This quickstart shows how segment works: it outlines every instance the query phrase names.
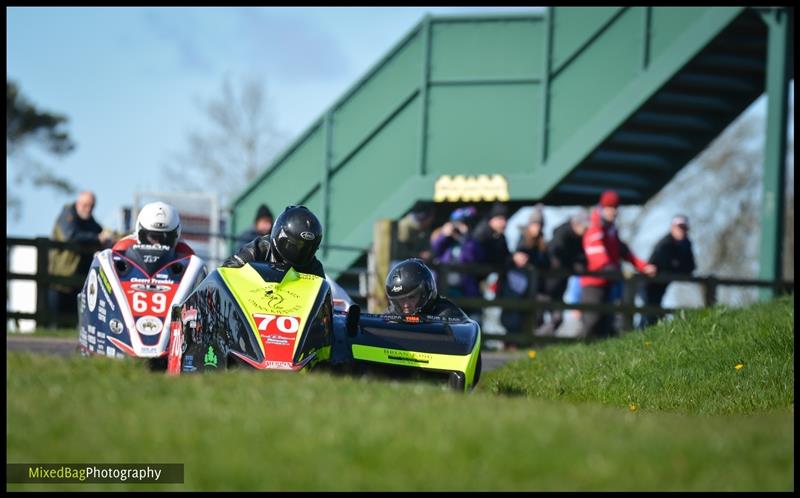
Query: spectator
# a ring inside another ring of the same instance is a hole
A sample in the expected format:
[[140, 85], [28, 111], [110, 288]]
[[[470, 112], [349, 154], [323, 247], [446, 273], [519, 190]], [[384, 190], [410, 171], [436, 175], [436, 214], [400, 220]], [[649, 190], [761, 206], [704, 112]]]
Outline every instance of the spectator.
[[418, 206], [397, 222], [397, 245], [394, 258], [401, 260], [412, 258], [421, 258], [426, 264], [430, 264], [432, 257], [430, 246], [431, 230], [434, 219], [434, 215], [433, 210], [428, 207], [420, 207]]
[[[582, 210], [572, 216], [569, 220], [555, 228], [552, 239], [548, 245], [547, 250], [550, 267], [555, 270], [568, 270], [578, 273], [586, 272], [586, 257], [583, 250], [582, 239], [588, 225], [587, 214]], [[546, 293], [552, 301], [562, 301], [567, 288], [569, 277], [568, 275], [549, 278], [546, 285]], [[551, 320], [545, 332], [554, 333], [560, 326], [563, 321], [563, 310], [554, 310], [551, 314]]]
[[254, 222], [254, 226], [240, 233], [240, 234], [237, 238], [237, 247], [240, 249], [246, 244], [259, 237], [269, 234], [272, 228], [274, 220], [273, 214], [266, 204], [261, 204], [258, 208]]
[[[619, 239], [615, 223], [618, 211], [619, 197], [615, 191], [609, 189], [601, 195], [599, 205], [592, 210], [590, 225], [583, 236], [583, 246], [587, 259], [588, 272], [605, 271], [621, 271], [621, 259], [625, 259], [634, 265], [636, 269], [650, 276], [656, 274], [656, 267], [641, 260], [632, 253], [626, 244]], [[611, 303], [612, 284], [606, 278], [594, 276], [582, 276], [581, 281], [581, 303], [592, 304]], [[584, 337], [590, 338], [607, 337], [616, 335], [613, 325], [613, 315], [594, 311], [583, 312]]]
[[[473, 255], [475, 259], [470, 262], [462, 253], [462, 262], [482, 264], [501, 267], [500, 272], [493, 272], [486, 275], [465, 275], [464, 288], [468, 297], [483, 297], [487, 299], [493, 299], [503, 292], [503, 281], [498, 277], [510, 267], [511, 258], [504, 232], [507, 224], [508, 210], [504, 204], [494, 203], [487, 217], [477, 225], [473, 233], [477, 249]], [[501, 329], [501, 323], [494, 324], [493, 318], [490, 318], [490, 308], [482, 310], [464, 310], [474, 318], [482, 322], [482, 327], [486, 330]], [[480, 282], [485, 277], [488, 284], [482, 294]], [[498, 307], [497, 312], [502, 312]]]
[[[435, 230], [431, 237], [432, 258], [438, 263], [451, 264], [467, 263], [477, 261], [479, 249], [477, 243], [470, 234], [476, 220], [477, 214], [476, 208], [472, 206], [466, 206], [453, 211], [448, 221], [441, 227]], [[456, 295], [465, 295], [464, 282], [464, 275], [457, 272], [446, 272], [446, 278], [443, 286], [446, 294], [451, 296]]]
[[[688, 217], [684, 215], [677, 215], [672, 220], [670, 227], [670, 232], [657, 243], [648, 262], [656, 267], [659, 273], [668, 273], [690, 275], [695, 269], [695, 262], [691, 242], [688, 237], [689, 225]], [[645, 304], [655, 306], [660, 306], [669, 283], [649, 282], [645, 284]], [[654, 324], [659, 318], [655, 315], [643, 315], [641, 324], [642, 328]]]
[[[539, 275], [535, 275], [533, 281], [530, 280], [529, 265], [538, 270], [547, 270], [549, 265], [543, 231], [544, 227], [543, 204], [537, 204], [533, 210], [527, 224], [520, 226], [521, 234], [516, 250], [512, 255], [513, 266], [508, 272], [506, 278], [506, 284], [503, 288], [503, 297], [521, 297], [532, 295], [538, 301], [546, 301], [544, 281]], [[520, 330], [522, 326], [522, 312], [503, 312], [502, 323], [508, 330]], [[535, 315], [532, 327], [537, 328], [543, 325], [544, 312], [538, 311]]]
[[[112, 237], [109, 231], [103, 229], [92, 216], [95, 205], [95, 195], [88, 190], [79, 194], [75, 202], [64, 206], [56, 221], [51, 237], [53, 241], [72, 242], [80, 245], [82, 249], [51, 249], [49, 256], [49, 275], [67, 277], [79, 276], [86, 278], [93, 258], [93, 252], [109, 245]], [[49, 307], [53, 314], [77, 313], [77, 295], [83, 283], [74, 284], [52, 283], [49, 289]]]

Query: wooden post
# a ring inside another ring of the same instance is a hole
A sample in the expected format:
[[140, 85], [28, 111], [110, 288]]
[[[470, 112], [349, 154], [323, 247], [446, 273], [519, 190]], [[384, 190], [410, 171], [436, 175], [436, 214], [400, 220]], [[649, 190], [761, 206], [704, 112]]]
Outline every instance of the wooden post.
[[633, 330], [633, 311], [632, 309], [635, 304], [635, 300], [636, 290], [638, 286], [639, 278], [638, 274], [631, 277], [627, 277], [623, 278], [623, 288], [622, 305], [626, 308], [623, 312], [623, 331], [629, 331]]
[[713, 276], [709, 276], [706, 280], [705, 285], [705, 307], [713, 307], [716, 303], [716, 286], [717, 288], [716, 280]]
[[48, 296], [49, 292], [49, 282], [50, 278], [49, 271], [49, 239], [40, 237], [36, 239], [37, 257], [36, 280], [37, 303], [35, 312], [36, 316], [36, 327], [41, 327], [50, 325], [51, 319]]
[[388, 219], [380, 219], [375, 222], [373, 232], [373, 249], [370, 254], [368, 264], [370, 273], [372, 277], [370, 281], [368, 300], [368, 311], [371, 313], [380, 313], [386, 310], [388, 303], [385, 293], [384, 283], [389, 271], [389, 266], [391, 261], [392, 233], [392, 220]]

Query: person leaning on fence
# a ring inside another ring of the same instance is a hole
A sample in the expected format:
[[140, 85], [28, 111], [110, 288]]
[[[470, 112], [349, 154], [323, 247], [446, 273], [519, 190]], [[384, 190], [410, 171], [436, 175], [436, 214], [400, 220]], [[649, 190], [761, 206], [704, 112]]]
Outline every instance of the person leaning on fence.
[[[491, 208], [486, 218], [481, 221], [472, 232], [473, 238], [476, 242], [475, 261], [467, 261], [462, 257], [462, 262], [466, 264], [473, 263], [497, 268], [487, 275], [465, 274], [463, 287], [469, 296], [482, 297], [491, 300], [502, 293], [504, 281], [500, 278], [511, 266], [511, 257], [504, 232], [507, 224], [508, 212], [507, 206], [497, 201]], [[485, 326], [489, 320], [483, 310], [470, 309], [465, 311], [472, 317], [481, 320]], [[484, 279], [486, 284], [482, 290], [480, 281]]]
[[[96, 200], [95, 195], [88, 190], [79, 194], [75, 202], [64, 206], [57, 219], [50, 238], [55, 241], [75, 243], [81, 249], [63, 248], [51, 249], [49, 255], [49, 274], [53, 276], [72, 277], [85, 277], [88, 273], [93, 257], [93, 252], [111, 243], [111, 233], [102, 228], [92, 215]], [[77, 294], [82, 286], [83, 281], [75, 284], [53, 283], [49, 285], [49, 307], [53, 313], [77, 313]]]
[[[548, 301], [545, 291], [544, 281], [538, 273], [532, 276], [528, 269], [530, 265], [538, 271], [546, 271], [549, 267], [549, 261], [547, 257], [547, 246], [544, 236], [544, 213], [542, 204], [537, 204], [532, 211], [527, 223], [519, 226], [520, 230], [520, 237], [515, 251], [512, 255], [513, 267], [507, 272], [505, 284], [502, 291], [502, 297], [525, 297], [531, 294], [538, 301]], [[522, 319], [522, 313], [515, 311], [504, 311], [502, 315], [502, 323], [507, 330], [520, 330], [523, 324]], [[537, 310], [532, 325], [535, 330], [544, 325], [544, 314], [543, 310]]]
[[[577, 213], [571, 216], [569, 220], [555, 228], [553, 236], [547, 247], [547, 252], [551, 270], [567, 270], [582, 274], [586, 269], [586, 257], [583, 250], [582, 239], [588, 225], [588, 219], [586, 213], [582, 209]], [[568, 285], [569, 275], [548, 278], [546, 284], [546, 292], [552, 301], [563, 301], [564, 295]], [[563, 322], [564, 310], [552, 310], [547, 332], [554, 333]]]
[[[656, 245], [648, 262], [655, 265], [660, 273], [668, 273], [690, 275], [695, 269], [695, 261], [691, 242], [688, 237], [689, 221], [685, 215], [676, 215], [672, 220], [669, 233], [664, 236]], [[660, 306], [669, 282], [647, 282], [644, 287], [645, 303], [652, 306]], [[658, 319], [658, 315], [643, 315], [641, 324], [642, 328], [654, 324]]]
[[273, 226], [274, 218], [270, 209], [266, 204], [261, 204], [258, 209], [255, 217], [254, 224], [252, 227], [240, 233], [237, 237], [237, 245], [239, 249], [256, 238], [262, 236], [269, 234]]
[[[599, 205], [592, 210], [589, 227], [583, 235], [583, 246], [587, 261], [587, 270], [591, 272], [612, 271], [621, 271], [621, 259], [629, 261], [637, 270], [650, 276], [656, 274], [656, 267], [643, 261], [635, 256], [624, 242], [619, 239], [615, 222], [620, 201], [617, 192], [609, 189], [601, 195]], [[598, 304], [611, 302], [612, 283], [606, 278], [597, 276], [582, 276], [580, 280], [581, 284], [581, 304]], [[613, 314], [590, 311], [583, 311], [583, 336], [589, 338], [607, 337], [616, 335], [613, 324]]]

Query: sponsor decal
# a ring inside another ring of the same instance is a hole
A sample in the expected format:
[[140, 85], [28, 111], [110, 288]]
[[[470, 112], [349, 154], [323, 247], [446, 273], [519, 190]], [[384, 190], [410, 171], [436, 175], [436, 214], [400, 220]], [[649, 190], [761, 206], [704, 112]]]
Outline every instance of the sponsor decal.
[[123, 326], [121, 321], [117, 319], [111, 319], [109, 323], [109, 327], [111, 332], [115, 334], [121, 334], [123, 330]]
[[459, 175], [452, 176], [448, 175], [443, 175], [438, 178], [435, 183], [434, 202], [451, 202], [464, 201], [468, 202], [487, 201], [508, 201], [510, 197], [506, 178], [500, 174], [471, 176]]
[[316, 238], [314, 233], [306, 231], [300, 233], [301, 238], [305, 240], [312, 241]]
[[143, 335], [151, 336], [160, 334], [163, 328], [163, 324], [159, 318], [149, 315], [147, 316], [143, 316], [137, 319], [135, 324], [137, 331]]
[[111, 293], [112, 292], [112, 288], [109, 281], [102, 268], [99, 268], [99, 272], [100, 278], [107, 293]]
[[137, 291], [154, 292], [166, 292], [172, 289], [170, 285], [156, 284], [151, 283], [145, 284], [140, 283], [130, 284], [130, 288]]
[[155, 250], [168, 251], [171, 247], [159, 244], [144, 244], [138, 243], [140, 244], [135, 244], [131, 247], [135, 250]]
[[192, 372], [197, 370], [197, 369], [193, 364], [193, 356], [191, 355], [186, 355], [184, 358], [184, 363], [182, 369], [185, 372]]
[[96, 270], [92, 269], [89, 274], [88, 278], [87, 289], [87, 305], [90, 311], [90, 312], [94, 312], [97, 305], [98, 293], [98, 282]]
[[255, 295], [248, 298], [247, 301], [250, 307], [267, 312], [277, 312], [283, 314], [289, 314], [299, 311], [302, 307], [302, 301], [299, 295], [286, 289], [276, 290], [276, 284], [270, 284], [269, 286], [258, 289], [251, 290], [250, 293]]
[[392, 292], [395, 292], [402, 291], [402, 286], [393, 286], [392, 288]]
[[88, 343], [91, 345], [96, 344], [96, 337], [95, 335], [91, 335], [89, 336], [88, 337]]
[[141, 354], [154, 354], [158, 353], [158, 346], [142, 346], [141, 349]]
[[391, 360], [396, 360], [405, 361], [417, 364], [420, 363], [429, 363], [432, 357], [430, 354], [424, 353], [406, 351], [400, 350], [384, 349], [383, 351], [387, 358]]
[[116, 356], [115, 349], [111, 347], [108, 347], [106, 350], [106, 356], [111, 358], [115, 358]]
[[[196, 308], [191, 308], [189, 309], [183, 309], [181, 312], [181, 320], [183, 324], [187, 324], [188, 322], [192, 322], [196, 320], [198, 312]], [[194, 323], [189, 326], [194, 326]]]
[[204, 366], [212, 366], [216, 368], [218, 360], [212, 346], [209, 346], [208, 350], [204, 358]]
[[286, 370], [291, 370], [293, 366], [291, 362], [277, 361], [266, 361], [266, 368]]

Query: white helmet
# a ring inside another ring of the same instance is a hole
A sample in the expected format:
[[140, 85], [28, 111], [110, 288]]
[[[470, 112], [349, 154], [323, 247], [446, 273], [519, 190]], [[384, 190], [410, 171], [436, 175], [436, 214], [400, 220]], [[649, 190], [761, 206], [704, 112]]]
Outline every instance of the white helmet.
[[137, 238], [141, 244], [158, 244], [171, 247], [174, 247], [180, 235], [181, 228], [180, 223], [180, 219], [177, 210], [171, 205], [159, 201], [147, 204], [140, 211], [137, 218], [136, 230]]

